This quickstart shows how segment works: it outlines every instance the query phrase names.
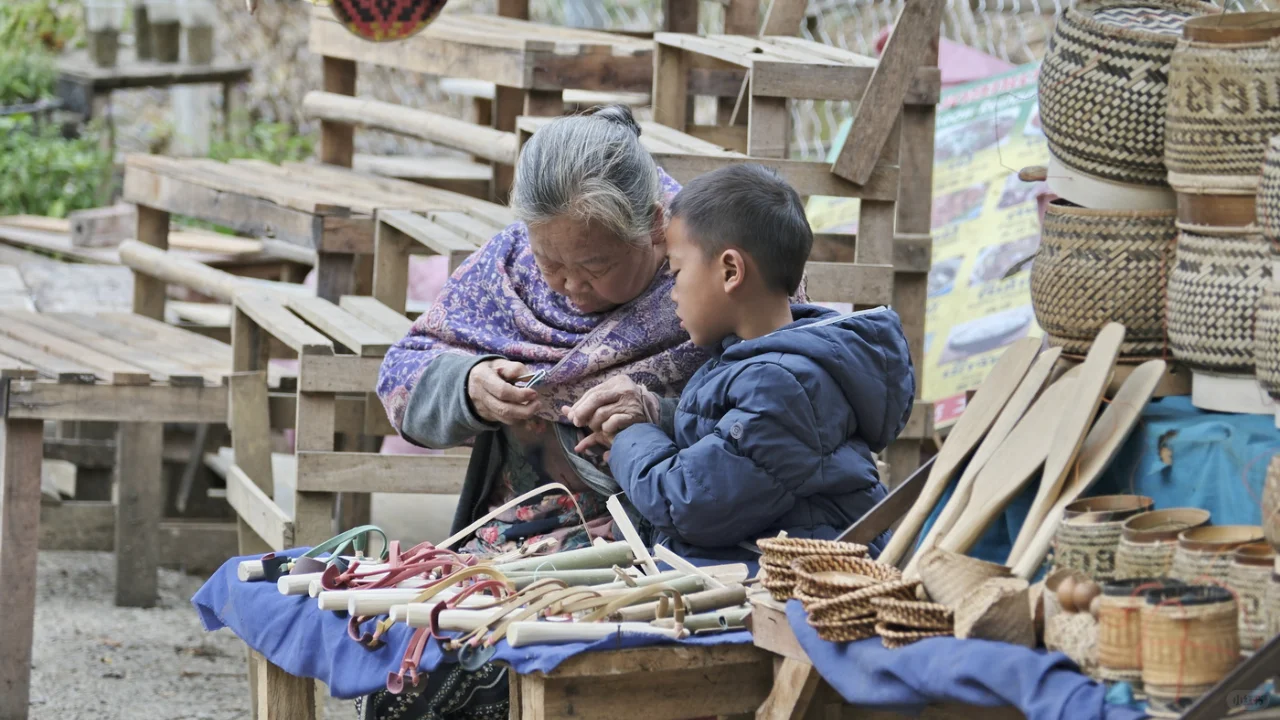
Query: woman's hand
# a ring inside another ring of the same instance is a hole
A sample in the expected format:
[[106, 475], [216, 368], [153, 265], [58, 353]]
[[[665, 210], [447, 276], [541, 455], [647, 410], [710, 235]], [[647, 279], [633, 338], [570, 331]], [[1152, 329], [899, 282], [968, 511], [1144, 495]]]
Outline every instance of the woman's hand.
[[562, 413], [577, 427], [589, 427], [593, 432], [574, 448], [579, 453], [592, 446], [611, 447], [615, 435], [631, 425], [646, 422], [657, 422], [660, 410], [657, 396], [625, 375], [617, 375], [587, 391], [572, 407], [561, 408]]
[[467, 379], [467, 393], [478, 416], [488, 422], [509, 425], [531, 419], [537, 410], [539, 395], [534, 389], [519, 388], [511, 383], [528, 372], [524, 364], [504, 359], [494, 359], [479, 363], [470, 370]]

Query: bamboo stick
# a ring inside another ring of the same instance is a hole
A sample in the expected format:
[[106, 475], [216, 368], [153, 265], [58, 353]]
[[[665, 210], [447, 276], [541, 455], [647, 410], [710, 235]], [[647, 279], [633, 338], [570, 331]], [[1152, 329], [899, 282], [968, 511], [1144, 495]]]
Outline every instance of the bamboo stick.
[[674, 639], [680, 638], [678, 632], [673, 629], [659, 628], [643, 623], [582, 623], [560, 622], [517, 622], [510, 625], [506, 638], [510, 646], [515, 648], [533, 645], [570, 643], [575, 642], [591, 642], [623, 634], [630, 635], [653, 635]]

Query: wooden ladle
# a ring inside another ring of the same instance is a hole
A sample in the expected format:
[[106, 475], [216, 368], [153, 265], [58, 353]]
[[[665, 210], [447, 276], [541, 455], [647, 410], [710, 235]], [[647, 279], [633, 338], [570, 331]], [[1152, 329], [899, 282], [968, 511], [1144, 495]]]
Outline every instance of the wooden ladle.
[[1066, 406], [1058, 422], [1037, 493], [1021, 530], [1013, 545], [1011, 556], [1019, 557], [1047, 516], [1052, 505], [1060, 495], [1064, 484], [1086, 435], [1097, 415], [1100, 404], [1110, 381], [1125, 333], [1123, 325], [1112, 322], [1103, 327], [1096, 337], [1083, 363], [1079, 366], [1081, 373], [1077, 381], [1074, 401]]
[[920, 544], [918, 551], [906, 566], [904, 573], [913, 577], [919, 557], [952, 527], [964, 509], [970, 497], [974, 480], [1043, 389], [1061, 354], [1061, 348], [1050, 348], [1040, 354], [1000, 413], [969, 462], [956, 485], [955, 489], [943, 510]]
[[1040, 524], [1024, 552], [1020, 555], [1010, 554], [1007, 564], [1014, 567], [1014, 574], [1029, 580], [1035, 573], [1049, 549], [1066, 507], [1077, 499], [1093, 485], [1112, 461], [1137, 422], [1166, 370], [1166, 362], [1152, 359], [1134, 369], [1089, 432], [1080, 450], [1075, 471], [1045, 518]]
[[878, 559], [882, 563], [896, 565], [910, 548], [923, 524], [942, 495], [959, 465], [973, 452], [1024, 377], [1036, 356], [1041, 343], [1040, 338], [1026, 338], [1015, 343], [1005, 351], [991, 371], [986, 381], [980, 386], [943, 445], [925, 482], [925, 486]]

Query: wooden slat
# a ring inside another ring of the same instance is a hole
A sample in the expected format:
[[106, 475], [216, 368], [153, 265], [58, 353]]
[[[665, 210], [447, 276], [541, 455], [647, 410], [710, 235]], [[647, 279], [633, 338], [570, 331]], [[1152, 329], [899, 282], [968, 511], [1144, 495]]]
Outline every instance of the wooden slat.
[[296, 297], [288, 299], [288, 307], [300, 317], [323, 332], [354, 353], [366, 357], [382, 357], [396, 339], [364, 323], [358, 318], [326, 300], [314, 297]]
[[116, 339], [140, 350], [160, 358], [168, 358], [179, 365], [199, 371], [210, 384], [220, 384], [231, 367], [231, 349], [229, 345], [193, 332], [187, 331], [131, 313], [105, 313], [94, 315], [74, 313], [58, 313], [51, 316], [62, 322], [76, 326], [88, 332], [108, 333]]
[[360, 357], [349, 355], [305, 355], [300, 358], [298, 389], [303, 392], [330, 393], [373, 392], [377, 384], [379, 371], [382, 363], [382, 357]]
[[[805, 65], [790, 63], [760, 61], [752, 68], [751, 93], [758, 96], [858, 102], [863, 97], [874, 73], [874, 68], [838, 65]], [[914, 105], [931, 105], [937, 103], [941, 89], [941, 78], [939, 70], [935, 68], [918, 68], [909, 79], [905, 95], [901, 104]]]
[[36, 381], [15, 380], [10, 383], [9, 416], [15, 418], [30, 419], [129, 422], [225, 423], [227, 395], [223, 387], [179, 387], [159, 385], [127, 386], [60, 384]]
[[655, 157], [655, 161], [678, 182], [685, 183], [700, 175], [730, 164], [755, 163], [777, 170], [803, 197], [812, 195], [859, 198], [870, 200], [891, 201], [896, 198], [898, 190], [898, 168], [889, 166], [877, 166], [870, 179], [863, 185], [859, 186], [831, 173], [830, 166], [824, 163], [752, 158], [741, 156], [666, 155]]
[[723, 155], [734, 154], [733, 151], [689, 134], [661, 124], [647, 122], [641, 123], [642, 131], [641, 139], [643, 144], [646, 137], [653, 139], [660, 139], [692, 154]]
[[26, 718], [28, 713], [37, 577], [38, 528], [41, 500], [41, 457], [42, 423], [16, 420], [6, 418], [4, 432], [6, 437], [0, 447], [0, 525], [3, 529], [3, 541], [0, 545], [0, 569], [6, 577], [4, 590], [0, 594], [0, 718]]
[[869, 265], [846, 263], [808, 262], [806, 266], [806, 290], [812, 300], [822, 302], [845, 302], [857, 305], [888, 305], [892, 302], [893, 292], [894, 270], [892, 265]]
[[227, 488], [227, 501], [235, 510], [240, 519], [246, 522], [269, 546], [278, 551], [293, 546], [293, 522], [237, 465], [232, 465], [228, 470], [226, 478]]
[[[18, 313], [10, 311], [0, 314], [0, 333], [48, 353], [81, 363], [92, 370], [107, 383], [113, 385], [144, 385], [152, 383], [150, 372], [101, 352], [90, 346], [60, 337], [38, 327], [39, 317], [36, 313]], [[87, 336], [82, 342], [92, 341]]]
[[[478, 249], [478, 245], [448, 229], [443, 225], [414, 212], [399, 210], [381, 210], [378, 215], [378, 221], [393, 227], [433, 252], [450, 258], [450, 264], [454, 266], [454, 261], [460, 262]], [[468, 218], [473, 222], [479, 222], [472, 218]]]
[[83, 341], [89, 347], [137, 367], [150, 371], [155, 382], [167, 382], [174, 385], [202, 385], [206, 380], [201, 372], [162, 356], [158, 356], [121, 341], [101, 325], [97, 325], [97, 332], [91, 332], [86, 327], [67, 322], [57, 315], [45, 314], [32, 316], [31, 322], [38, 322], [40, 327], [69, 341]]
[[492, 226], [465, 213], [444, 211], [446, 212], [432, 212], [429, 217], [434, 222], [460, 235], [474, 244], [477, 248], [491, 239], [494, 235]]
[[412, 321], [371, 297], [359, 296], [343, 296], [339, 302], [339, 306], [371, 327], [376, 328], [386, 336], [398, 339], [407, 335], [412, 325]]
[[348, 452], [301, 452], [297, 453], [298, 465], [298, 490], [317, 492], [362, 492], [415, 493], [455, 495], [460, 493], [470, 458], [462, 455], [389, 455]]
[[265, 331], [275, 337], [301, 355], [333, 355], [334, 349], [331, 341], [293, 315], [286, 307], [273, 297], [254, 293], [242, 293], [236, 299], [236, 307], [247, 315]]
[[157, 528], [164, 511], [164, 486], [162, 477], [163, 423], [157, 422], [120, 423], [117, 435], [117, 496], [115, 533], [116, 565], [115, 601], [117, 606], [147, 608], [155, 606], [158, 592], [158, 561]]
[[[415, 206], [408, 209], [427, 210], [471, 210], [484, 211], [495, 207], [492, 203], [460, 194], [407, 181], [364, 174], [350, 169], [324, 164], [287, 163], [283, 166], [288, 169], [298, 168], [319, 180], [323, 178], [325, 182], [345, 183], [349, 186], [363, 185], [386, 194], [402, 195], [415, 200]], [[391, 207], [384, 202], [380, 207]]]
[[11, 357], [4, 355], [0, 355], [0, 378], [26, 379], [28, 380], [35, 379], [39, 376], [39, 372], [34, 366]]
[[0, 353], [37, 368], [40, 375], [53, 378], [62, 383], [80, 383], [93, 384], [97, 378], [94, 370], [76, 362], [52, 355], [38, 348], [8, 337], [0, 337]]
[[266, 253], [297, 263], [314, 267], [318, 262], [318, 254], [316, 250], [294, 244], [272, 239], [263, 239], [262, 244], [263, 248]]
[[[331, 207], [326, 197], [320, 202], [309, 192], [296, 186], [275, 183], [263, 182], [261, 176], [244, 167], [210, 161], [184, 160], [153, 155], [132, 154], [125, 157], [127, 183], [130, 170], [141, 170], [210, 190], [255, 198], [290, 209], [309, 214], [317, 214], [331, 211], [336, 207], [347, 207], [339, 198]], [[144, 198], [134, 201], [143, 205], [147, 204]]]

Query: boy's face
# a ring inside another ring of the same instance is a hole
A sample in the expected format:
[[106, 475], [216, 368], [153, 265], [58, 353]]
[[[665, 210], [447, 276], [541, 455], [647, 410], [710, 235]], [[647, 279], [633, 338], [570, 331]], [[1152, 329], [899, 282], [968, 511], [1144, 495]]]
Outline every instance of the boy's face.
[[718, 258], [709, 257], [692, 239], [682, 219], [676, 218], [671, 221], [666, 234], [670, 267], [675, 276], [675, 283], [671, 295], [676, 304], [676, 313], [695, 345], [709, 347], [716, 345], [732, 332], [731, 300], [726, 291], [726, 278]]

